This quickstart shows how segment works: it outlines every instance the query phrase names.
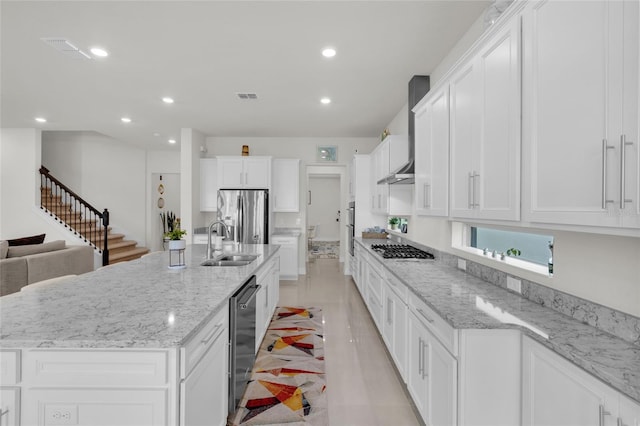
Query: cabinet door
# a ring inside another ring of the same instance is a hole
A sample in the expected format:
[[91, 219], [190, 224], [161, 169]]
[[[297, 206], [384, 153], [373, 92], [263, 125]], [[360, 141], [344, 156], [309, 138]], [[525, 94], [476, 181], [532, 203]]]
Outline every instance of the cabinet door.
[[448, 216], [448, 195], [449, 189], [448, 185], [449, 169], [449, 93], [448, 85], [434, 92], [422, 109], [415, 114], [415, 159], [416, 163], [415, 204], [416, 213], [421, 215], [438, 216]]
[[602, 426], [605, 421], [610, 422], [609, 418], [600, 421], [601, 413], [605, 417], [605, 411], [609, 413], [615, 412], [617, 408], [617, 400], [607, 400], [607, 387], [585, 372], [528, 338], [523, 338], [523, 425], [568, 426], [574, 425], [587, 426]]
[[229, 189], [243, 188], [244, 180], [243, 159], [240, 157], [218, 157], [218, 182], [220, 188]]
[[204, 356], [181, 385], [181, 426], [188, 426], [211, 425], [222, 426], [226, 424], [228, 406], [227, 399], [228, 373], [227, 375], [228, 352], [227, 348], [228, 331], [226, 327], [211, 345]]
[[272, 237], [272, 244], [280, 245], [280, 278], [288, 280], [297, 280], [298, 276], [298, 248], [297, 241], [298, 237]]
[[456, 420], [457, 406], [457, 360], [431, 335], [428, 344], [428, 362], [428, 382], [429, 389], [428, 393], [430, 397], [429, 404], [429, 411], [427, 417], [427, 423], [434, 426], [439, 425], [443, 426], [457, 424]]
[[[615, 194], [613, 170], [618, 153], [615, 147], [619, 134], [611, 139], [608, 127], [615, 127], [615, 116], [618, 102], [614, 93], [620, 86], [620, 82], [608, 80], [608, 76], [623, 75], [616, 68], [621, 66], [619, 30], [613, 26], [610, 18], [615, 15], [614, 10], [623, 2], [593, 1], [578, 2], [564, 1], [532, 2], [525, 10], [523, 21], [523, 141], [526, 149], [523, 157], [527, 160], [525, 173], [529, 213], [528, 219], [535, 222], [614, 226], [618, 223], [618, 217], [607, 212], [614, 207]], [[567, 23], [571, 23], [571, 31], [567, 31]]]
[[479, 101], [477, 72], [473, 60], [457, 72], [452, 78], [450, 84], [450, 130], [451, 168], [450, 172], [451, 186], [450, 190], [451, 216], [468, 218], [476, 216], [474, 209], [480, 204], [476, 194], [476, 179], [479, 172], [474, 167], [474, 156], [476, 156], [477, 140], [479, 132], [478, 123], [478, 109], [477, 105]]
[[271, 189], [271, 158], [255, 158], [247, 157], [243, 159], [243, 175], [244, 173], [243, 182], [245, 188], [264, 188]]
[[299, 160], [295, 159], [273, 159], [273, 180], [272, 184], [273, 192], [273, 212], [299, 212]]
[[520, 105], [520, 29], [519, 20], [513, 19], [511, 24], [496, 34], [477, 55], [479, 110], [480, 121], [478, 146], [474, 155], [475, 164], [472, 168], [474, 172], [475, 200], [478, 218], [501, 220], [520, 220]]
[[267, 309], [266, 305], [267, 299], [267, 289], [264, 285], [264, 282], [260, 283], [261, 287], [258, 291], [256, 295], [256, 330], [255, 353], [257, 354], [262, 342], [264, 335], [266, 331], [265, 324], [265, 320]]
[[[167, 389], [138, 389], [134, 390], [121, 388], [89, 389], [78, 388], [74, 389], [50, 388], [32, 388], [23, 394], [22, 425], [58, 425], [62, 424], [79, 425], [109, 425], [116, 426], [151, 425], [164, 426], [168, 424], [167, 407], [168, 400]], [[220, 382], [215, 384], [220, 390]]]
[[640, 405], [625, 397], [621, 395], [620, 399], [618, 417], [618, 426], [640, 426]]
[[385, 288], [384, 307], [383, 336], [398, 371], [403, 379], [406, 381], [406, 355], [407, 351], [406, 346], [407, 322], [408, 308], [394, 291], [387, 285]]
[[415, 405], [425, 421], [428, 407], [429, 391], [427, 378], [428, 374], [426, 362], [425, 346], [428, 342], [427, 337], [427, 331], [418, 318], [412, 312], [409, 315], [407, 381], [407, 387]]
[[20, 388], [16, 387], [0, 387], [0, 425], [5, 426], [16, 426], [20, 425]]
[[200, 210], [202, 211], [217, 212], [217, 192], [218, 188], [217, 181], [218, 178], [217, 173], [217, 160], [214, 158], [204, 158], [200, 160]]

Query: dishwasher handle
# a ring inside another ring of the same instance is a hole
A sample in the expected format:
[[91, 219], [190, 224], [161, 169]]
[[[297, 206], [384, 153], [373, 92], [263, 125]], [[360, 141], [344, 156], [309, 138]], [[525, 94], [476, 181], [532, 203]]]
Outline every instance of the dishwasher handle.
[[254, 298], [259, 290], [262, 286], [261, 285], [257, 285], [254, 287], [250, 287], [251, 291], [249, 291], [244, 294], [243, 293], [244, 300], [239, 300], [238, 305], [238, 306], [240, 310], [244, 310], [248, 308], [248, 305], [250, 301]]

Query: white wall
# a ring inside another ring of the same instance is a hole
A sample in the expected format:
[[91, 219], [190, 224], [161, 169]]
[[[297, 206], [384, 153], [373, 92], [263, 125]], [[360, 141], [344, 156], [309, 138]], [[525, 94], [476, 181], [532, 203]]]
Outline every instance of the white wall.
[[147, 192], [146, 175], [146, 151], [95, 132], [70, 132], [48, 131], [42, 133], [42, 164], [49, 169], [51, 174], [100, 211], [107, 207], [110, 213], [110, 225], [115, 233], [125, 233], [126, 239], [135, 241], [144, 246], [146, 242], [146, 196]]
[[[448, 219], [422, 217], [413, 215], [409, 220], [408, 238], [417, 242], [489, 265], [535, 282], [630, 314], [640, 317], [640, 238], [636, 238], [563, 231], [545, 230], [544, 232], [554, 236], [554, 276], [550, 278], [518, 269], [452, 249], [451, 238], [452, 226]], [[438, 66], [431, 74], [431, 87], [435, 85], [483, 33], [483, 15], [477, 20]], [[388, 127], [395, 129], [391, 133], [403, 134], [402, 109]]]
[[324, 241], [340, 241], [340, 222], [336, 221], [338, 211], [341, 210], [341, 215], [347, 212], [341, 209], [340, 196], [340, 180], [339, 176], [311, 176], [309, 179], [309, 190], [311, 193], [311, 203], [307, 209], [308, 225], [316, 225], [316, 233], [315, 240]]
[[0, 239], [8, 239], [45, 233], [47, 241], [63, 239], [69, 244], [82, 244], [79, 240], [40, 210], [40, 177], [39, 170], [41, 163], [41, 134], [40, 130], [28, 128], [22, 129], [14, 129], [2, 128], [0, 134]]
[[187, 243], [190, 244], [194, 227], [199, 227], [207, 225], [207, 214], [200, 212], [200, 159], [203, 155], [201, 148], [206, 145], [206, 140], [204, 135], [196, 130], [188, 128], [181, 129], [181, 130], [181, 152], [180, 150], [181, 179], [180, 183], [181, 189], [181, 199], [179, 216], [181, 220], [181, 228], [187, 231]]

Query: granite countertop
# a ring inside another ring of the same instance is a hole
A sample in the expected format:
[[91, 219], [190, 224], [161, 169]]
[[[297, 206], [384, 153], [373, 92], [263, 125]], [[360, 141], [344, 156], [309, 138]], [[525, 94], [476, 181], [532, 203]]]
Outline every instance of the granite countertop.
[[228, 306], [228, 299], [241, 285], [278, 251], [279, 246], [253, 245], [225, 246], [224, 250], [260, 255], [257, 260], [244, 267], [207, 267], [199, 266], [206, 256], [206, 246], [192, 244], [185, 249], [185, 269], [169, 269], [168, 252], [156, 252], [137, 260], [117, 264], [40, 288], [0, 297], [0, 348], [127, 348], [131, 347], [158, 348], [180, 347], [196, 333], [218, 312]]
[[371, 244], [387, 242], [383, 240], [363, 240], [357, 237], [356, 242], [362, 245], [371, 255], [382, 263], [387, 271], [405, 283], [412, 292], [427, 304], [453, 327], [457, 329], [492, 329], [517, 328], [527, 335], [636, 401], [640, 402], [640, 347], [546, 307], [537, 304], [504, 289], [472, 276], [456, 268], [431, 260], [397, 260], [383, 259], [370, 249]]

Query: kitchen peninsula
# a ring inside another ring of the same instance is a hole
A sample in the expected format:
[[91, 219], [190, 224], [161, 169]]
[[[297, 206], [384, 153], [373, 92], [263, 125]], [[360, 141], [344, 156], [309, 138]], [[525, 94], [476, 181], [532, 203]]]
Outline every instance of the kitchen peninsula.
[[190, 412], [197, 418], [200, 404], [209, 410], [215, 405], [215, 418], [208, 424], [225, 424], [227, 412], [228, 306], [230, 296], [252, 275], [256, 275], [260, 286], [257, 297], [256, 339], [260, 339], [278, 298], [264, 293], [278, 290], [279, 247], [271, 245], [243, 245], [224, 250], [258, 255], [257, 259], [246, 266], [234, 267], [200, 267], [205, 258], [206, 246], [187, 246], [185, 254], [186, 269], [170, 269], [167, 252], [154, 253], [138, 260], [114, 265], [41, 288], [9, 295], [0, 299], [1, 336], [0, 346], [2, 406], [9, 407], [9, 423], [36, 425], [87, 424], [97, 419], [104, 424], [143, 424], [152, 425], [185, 424]]

